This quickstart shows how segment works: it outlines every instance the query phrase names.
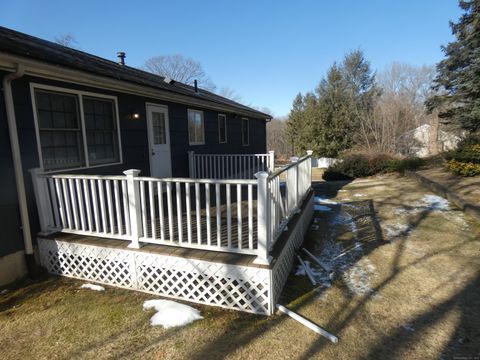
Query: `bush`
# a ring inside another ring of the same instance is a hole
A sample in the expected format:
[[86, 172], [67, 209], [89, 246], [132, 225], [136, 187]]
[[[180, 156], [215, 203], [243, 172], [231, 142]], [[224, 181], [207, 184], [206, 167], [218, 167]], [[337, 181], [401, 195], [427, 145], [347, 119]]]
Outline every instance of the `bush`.
[[386, 154], [371, 154], [360, 153], [356, 154], [348, 154], [342, 157], [339, 162], [334, 165], [329, 167], [323, 174], [323, 178], [328, 181], [335, 180], [347, 180], [359, 177], [365, 177], [377, 174], [385, 171], [387, 165], [392, 159], [392, 157]]
[[480, 175], [480, 164], [476, 163], [459, 161], [458, 161], [454, 159], [447, 161], [445, 164], [446, 169], [457, 175], [464, 176], [464, 177]]
[[471, 135], [460, 142], [458, 147], [456, 150], [445, 153], [443, 157], [447, 160], [445, 163], [445, 168], [455, 174], [466, 177], [471, 176], [480, 175], [480, 138]]
[[425, 165], [426, 163], [425, 159], [420, 158], [416, 157], [409, 157], [411, 158], [399, 159], [393, 159], [388, 162], [385, 171], [388, 172], [398, 172], [402, 173], [408, 170], [410, 171], [414, 171]]

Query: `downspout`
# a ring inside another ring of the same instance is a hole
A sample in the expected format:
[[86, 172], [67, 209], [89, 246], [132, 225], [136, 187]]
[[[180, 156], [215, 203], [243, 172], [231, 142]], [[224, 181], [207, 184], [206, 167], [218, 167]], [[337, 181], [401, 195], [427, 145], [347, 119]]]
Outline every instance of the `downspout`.
[[12, 93], [11, 82], [16, 79], [21, 78], [24, 74], [24, 65], [18, 62], [16, 72], [4, 76], [3, 81], [3, 90], [11, 147], [14, 169], [18, 200], [20, 211], [26, 262], [29, 273], [32, 275], [35, 268], [35, 264], [28, 211], [25, 187], [18, 136], [13, 98]]

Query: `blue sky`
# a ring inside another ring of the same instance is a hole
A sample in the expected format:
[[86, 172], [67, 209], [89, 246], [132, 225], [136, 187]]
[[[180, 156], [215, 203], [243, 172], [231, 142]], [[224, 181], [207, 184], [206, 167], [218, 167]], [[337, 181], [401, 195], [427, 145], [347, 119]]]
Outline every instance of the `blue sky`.
[[279, 1], [227, 1], [183, 1], [179, 0], [157, 1], [99, 1], [0, 0], [0, 25], [50, 40], [62, 34], [73, 34], [82, 50], [113, 60], [117, 50], [126, 51], [128, 65], [141, 67], [145, 60], [156, 55], [180, 54], [199, 60], [215, 84], [235, 90], [246, 104], [270, 108], [277, 117], [288, 114], [293, 98], [297, 93], [312, 90], [335, 60], [341, 60], [348, 50], [361, 48], [376, 70], [396, 61], [419, 65], [437, 63], [443, 56], [439, 46], [452, 40], [448, 20], [458, 20], [460, 13], [456, 0], [419, 0]]

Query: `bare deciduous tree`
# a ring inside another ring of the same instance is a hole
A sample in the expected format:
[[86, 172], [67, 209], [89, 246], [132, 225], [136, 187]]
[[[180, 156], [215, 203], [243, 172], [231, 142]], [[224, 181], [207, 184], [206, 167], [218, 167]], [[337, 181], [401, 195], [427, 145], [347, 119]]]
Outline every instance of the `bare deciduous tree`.
[[405, 133], [416, 128], [421, 125], [428, 124], [435, 121], [434, 117], [426, 114], [424, 103], [430, 92], [430, 87], [435, 74], [434, 66], [415, 66], [398, 63], [394, 63], [377, 75], [378, 86], [382, 89], [382, 93], [377, 102], [372, 112], [362, 118], [360, 124], [360, 130], [356, 139], [357, 145], [371, 151], [379, 151], [393, 154], [402, 153], [407, 153], [409, 148], [415, 146], [406, 138]]
[[242, 101], [242, 97], [234, 90], [228, 87], [221, 87], [217, 93], [219, 95], [234, 101], [236, 102], [240, 102]]
[[292, 145], [289, 143], [285, 134], [286, 126], [286, 118], [273, 118], [267, 125], [267, 150], [274, 150], [277, 158], [285, 160], [289, 158], [292, 154]]
[[168, 77], [176, 81], [191, 85], [197, 80], [199, 86], [210, 91], [214, 91], [216, 87], [204, 70], [200, 62], [194, 60], [178, 54], [176, 55], [163, 55], [154, 57], [147, 60], [142, 68], [147, 71], [164, 77]]
[[74, 35], [69, 33], [70, 34], [63, 34], [57, 37], [55, 37], [54, 42], [60, 45], [71, 48], [76, 49], [78, 49], [79, 48], [78, 43], [75, 38]]

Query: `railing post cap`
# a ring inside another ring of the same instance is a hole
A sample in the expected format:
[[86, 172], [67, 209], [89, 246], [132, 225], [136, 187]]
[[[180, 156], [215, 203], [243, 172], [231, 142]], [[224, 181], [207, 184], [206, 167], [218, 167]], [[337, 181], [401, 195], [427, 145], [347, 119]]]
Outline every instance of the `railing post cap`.
[[313, 150], [307, 150], [306, 153], [307, 151], [307, 155], [312, 155], [313, 154]]
[[136, 169], [130, 169], [123, 172], [123, 173], [128, 176], [128, 175], [135, 176], [139, 175], [141, 171], [142, 170]]
[[258, 179], [263, 179], [268, 178], [269, 174], [268, 173], [264, 171], [261, 171], [254, 174], [254, 176]]
[[274, 150], [269, 150], [270, 155], [271, 154], [275, 152]]

